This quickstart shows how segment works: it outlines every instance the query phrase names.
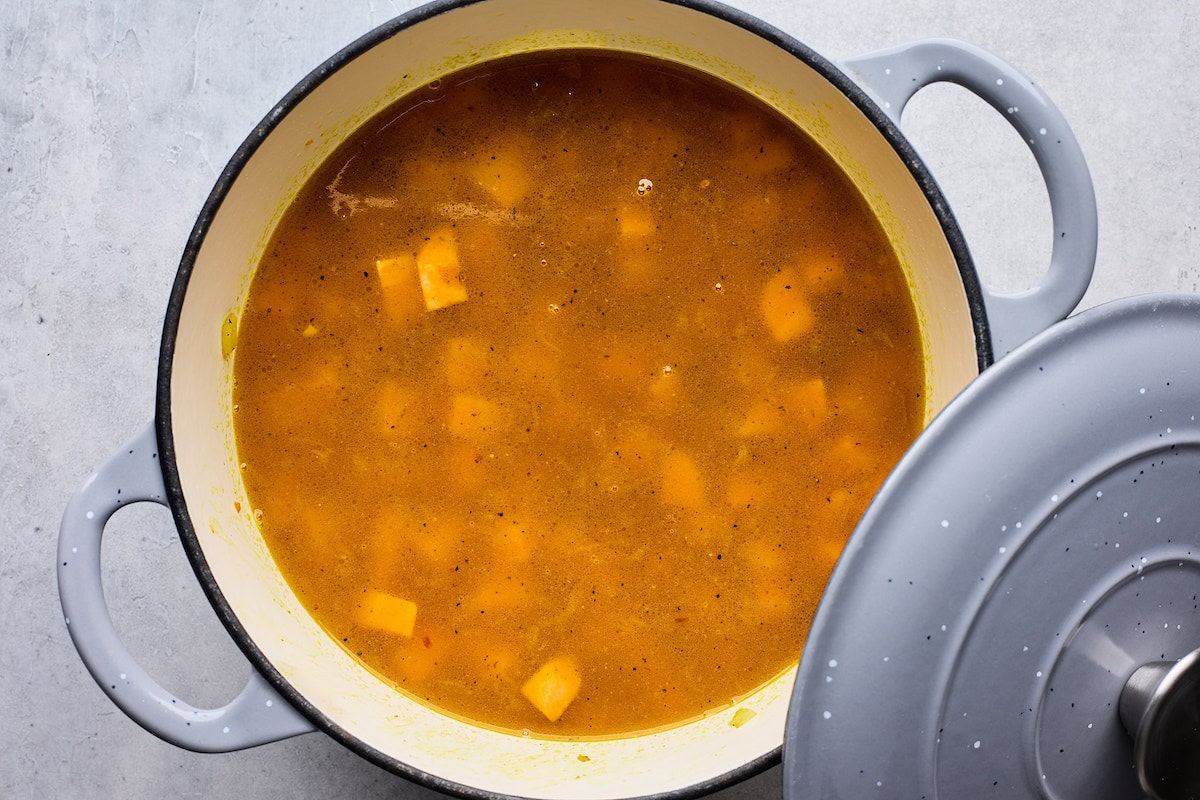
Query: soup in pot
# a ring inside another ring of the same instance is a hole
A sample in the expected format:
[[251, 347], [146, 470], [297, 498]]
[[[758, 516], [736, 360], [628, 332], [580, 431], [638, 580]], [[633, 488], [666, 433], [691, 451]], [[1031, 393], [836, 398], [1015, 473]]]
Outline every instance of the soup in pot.
[[237, 325], [233, 394], [236, 443], [250, 509], [284, 577], [313, 617], [354, 657], [411, 697], [485, 726], [543, 736], [616, 736], [673, 725], [728, 706], [793, 665], [833, 565], [868, 500], [925, 422], [924, 362], [914, 309], [903, 271], [879, 221], [833, 160], [789, 121], [753, 96], [691, 69], [634, 55], [576, 49], [510, 57], [451, 74], [394, 104], [343, 143], [298, 193], [265, 250]]

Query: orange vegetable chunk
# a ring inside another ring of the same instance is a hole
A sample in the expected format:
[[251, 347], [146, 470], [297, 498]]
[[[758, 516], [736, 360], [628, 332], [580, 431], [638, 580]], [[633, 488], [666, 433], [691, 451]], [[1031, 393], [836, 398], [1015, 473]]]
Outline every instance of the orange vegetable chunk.
[[417, 253], [416, 266], [426, 309], [432, 311], [463, 302], [469, 298], [461, 272], [457, 244], [451, 228], [440, 228], [434, 232]]
[[516, 206], [527, 194], [532, 182], [529, 172], [524, 163], [526, 153], [533, 152], [530, 143], [515, 139], [505, 143], [494, 151], [485, 151], [484, 156], [469, 167], [468, 173], [477, 185], [487, 191], [500, 206], [507, 209]]
[[663, 479], [662, 498], [664, 503], [690, 508], [698, 508], [704, 504], [704, 491], [699, 471], [693, 459], [685, 454], [677, 451], [665, 455], [663, 462]]
[[356, 610], [354, 617], [355, 621], [362, 626], [384, 631], [406, 637], [412, 637], [417, 613], [417, 605], [411, 601], [374, 590], [368, 590]]
[[578, 694], [582, 684], [582, 677], [573, 659], [564, 656], [551, 659], [542, 665], [535, 674], [526, 681], [521, 688], [522, 695], [540, 711], [549, 721], [554, 722], [559, 719]]
[[784, 268], [769, 281], [763, 291], [761, 301], [761, 309], [767, 326], [773, 337], [779, 341], [789, 341], [812, 331], [815, 324], [815, 316], [801, 288], [800, 278], [792, 268]]
[[453, 398], [448, 429], [455, 435], [463, 438], [472, 439], [493, 435], [500, 431], [503, 415], [500, 408], [496, 403], [478, 396], [467, 394], [458, 394]]
[[383, 307], [391, 317], [401, 319], [421, 310], [423, 305], [421, 286], [416, 267], [416, 260], [412, 254], [403, 254], [391, 258], [377, 259], [375, 265], [383, 300]]

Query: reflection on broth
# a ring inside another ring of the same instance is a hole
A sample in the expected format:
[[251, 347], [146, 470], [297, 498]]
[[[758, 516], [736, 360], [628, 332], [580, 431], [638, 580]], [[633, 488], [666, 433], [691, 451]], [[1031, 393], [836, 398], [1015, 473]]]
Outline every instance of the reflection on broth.
[[305, 186], [279, 225], [257, 271], [237, 332], [234, 373], [235, 433], [248, 496], [278, 566], [312, 616], [352, 654], [411, 696], [482, 724], [543, 735], [615, 735], [670, 725], [728, 705], [793, 664], [833, 564], [869, 498], [923, 424], [923, 362], [912, 304], [894, 251], [852, 184], [811, 140], [757, 100], [699, 73], [645, 58], [594, 51], [562, 51], [504, 59], [452, 75], [392, 107], [342, 145]]

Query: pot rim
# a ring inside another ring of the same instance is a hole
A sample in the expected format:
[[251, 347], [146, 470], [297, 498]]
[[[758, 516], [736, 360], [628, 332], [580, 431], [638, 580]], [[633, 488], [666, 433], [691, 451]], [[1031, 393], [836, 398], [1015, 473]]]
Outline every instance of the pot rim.
[[[321, 731], [351, 751], [382, 768], [431, 789], [470, 800], [497, 800], [514, 796], [470, 787], [414, 767], [396, 757], [371, 747], [333, 721], [309, 701], [280, 674], [247, 633], [213, 577], [189, 515], [176, 461], [171, 413], [171, 375], [179, 322], [194, 263], [219, 209], [246, 164], [283, 119], [329, 77], [351, 61], [404, 30], [443, 13], [490, 0], [433, 0], [379, 25], [327, 59], [298, 82], [271, 109], [233, 153], [207, 197], [185, 245], [165, 313], [157, 374], [155, 426], [166, 497], [184, 549], [202, 589], [227, 631], [251, 664], [285, 699]], [[982, 371], [994, 361], [981, 284], [962, 233], [942, 193], [923, 161], [892, 119], [838, 66], [785, 32], [745, 12], [713, 0], [657, 0], [697, 11], [742, 28], [793, 56], [827, 80], [864, 114], [901, 158], [931, 207], [959, 269], [975, 336], [978, 371]], [[782, 746], [719, 776], [675, 790], [629, 800], [686, 800], [703, 796], [747, 779], [781, 762]]]

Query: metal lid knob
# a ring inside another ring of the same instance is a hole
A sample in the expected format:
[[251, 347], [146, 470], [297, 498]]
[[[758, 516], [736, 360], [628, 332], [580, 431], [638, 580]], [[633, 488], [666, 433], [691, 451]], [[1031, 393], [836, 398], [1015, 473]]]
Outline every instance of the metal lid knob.
[[1195, 650], [1177, 662], [1163, 661], [1151, 662], [1137, 669], [1127, 682], [1120, 696], [1119, 711], [1121, 722], [1135, 741], [1135, 760], [1142, 789], [1154, 800], [1197, 800], [1200, 796], [1200, 650]]

